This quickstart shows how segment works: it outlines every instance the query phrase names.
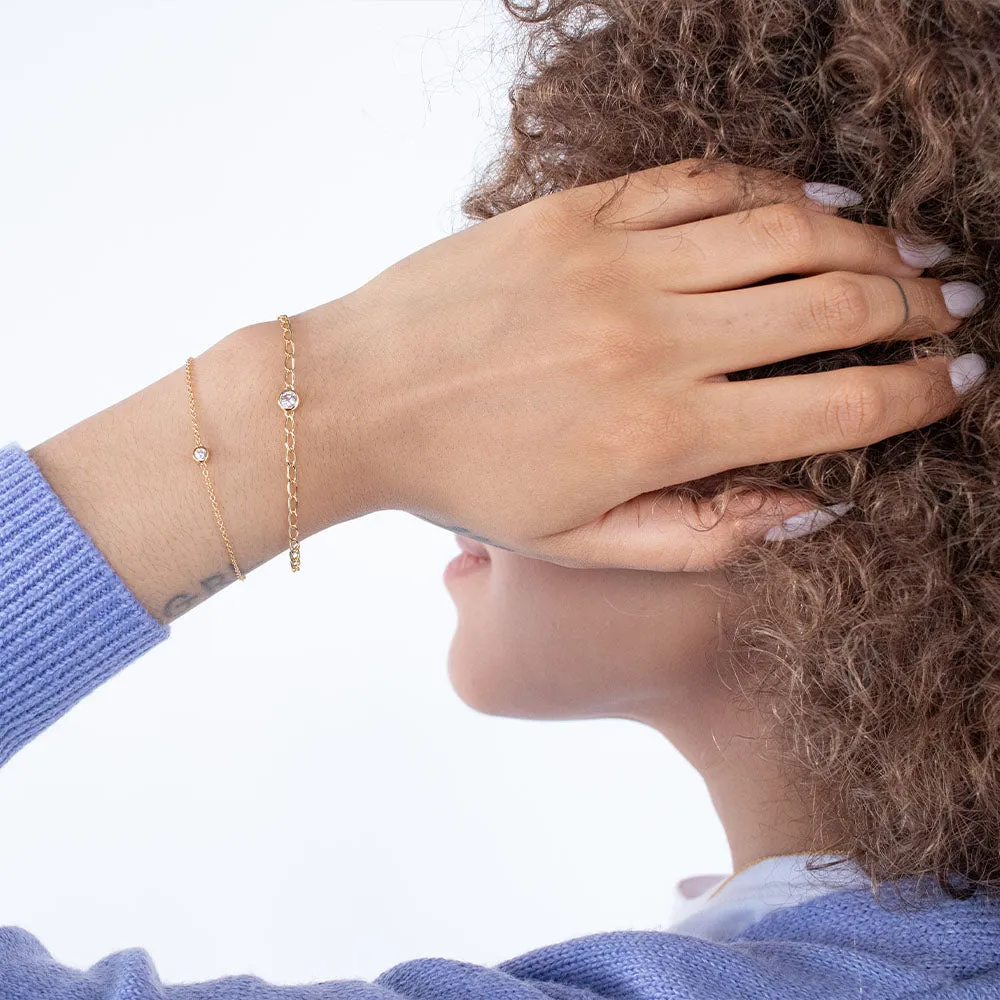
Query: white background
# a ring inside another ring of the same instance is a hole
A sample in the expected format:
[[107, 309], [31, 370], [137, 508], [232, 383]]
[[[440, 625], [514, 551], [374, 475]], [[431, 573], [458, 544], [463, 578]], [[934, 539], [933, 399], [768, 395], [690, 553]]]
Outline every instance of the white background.
[[[667, 924], [673, 880], [695, 871], [728, 871], [728, 851], [699, 777], [659, 735], [626, 721], [539, 723], [478, 716], [452, 693], [444, 669], [456, 611], [439, 575], [457, 549], [451, 533], [391, 510], [336, 527], [305, 542], [301, 575], [278, 558], [174, 623], [171, 638], [104, 685], [0, 770], [0, 923], [26, 927], [62, 962], [83, 968], [121, 947], [146, 947], [167, 983], [251, 972], [280, 983], [373, 976], [406, 958], [440, 956], [490, 964], [557, 940], [598, 931]], [[233, 329], [345, 294], [399, 258], [463, 225], [456, 205], [504, 120], [511, 58], [503, 43], [507, 22], [492, 2], [221, 0], [5, 0], [0, 9], [0, 292], [0, 439], [28, 448], [175, 369]]]

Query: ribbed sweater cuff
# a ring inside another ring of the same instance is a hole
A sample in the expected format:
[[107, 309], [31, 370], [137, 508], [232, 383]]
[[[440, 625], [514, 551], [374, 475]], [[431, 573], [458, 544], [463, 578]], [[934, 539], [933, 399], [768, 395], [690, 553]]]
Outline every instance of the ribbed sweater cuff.
[[171, 630], [154, 619], [119, 577], [56, 494], [26, 451], [14, 442], [0, 448], [0, 764], [110, 676], [168, 637]]

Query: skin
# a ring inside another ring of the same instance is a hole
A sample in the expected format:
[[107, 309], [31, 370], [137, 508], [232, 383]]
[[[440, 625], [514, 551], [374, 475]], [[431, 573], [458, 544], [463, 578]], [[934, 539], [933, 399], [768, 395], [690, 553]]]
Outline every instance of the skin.
[[809, 809], [759, 752], [755, 740], [763, 720], [758, 714], [737, 711], [731, 696], [734, 684], [718, 619], [727, 610], [715, 589], [722, 585], [722, 573], [664, 573], [615, 569], [574, 569], [488, 547], [490, 561], [446, 583], [457, 610], [457, 627], [448, 653], [448, 673], [454, 688], [465, 703], [481, 713], [531, 719], [627, 718], [658, 730], [700, 771], [727, 834], [735, 869], [767, 856], [813, 851], [834, 853], [836, 830], [815, 831]]
[[[757, 174], [753, 210], [734, 214], [736, 187], [731, 169], [694, 179], [688, 161], [634, 174], [625, 188], [610, 182], [552, 195], [439, 241], [398, 263], [349, 295], [290, 317], [295, 340], [300, 538], [381, 509], [399, 509], [486, 544], [490, 563], [448, 583], [460, 615], [447, 669], [458, 694], [479, 712], [534, 718], [628, 718], [653, 727], [678, 747], [704, 776], [739, 867], [766, 855], [830, 849], [837, 831], [815, 829], [809, 811], [755, 743], [765, 717], [736, 710], [723, 628], [719, 565], [737, 544], [759, 543], [768, 528], [814, 506], [808, 496], [737, 497], [720, 520], [707, 501], [695, 509], [666, 494], [663, 488], [747, 464], [862, 446], [939, 419], [960, 405], [943, 358], [782, 378], [729, 382], [725, 373], [820, 350], [957, 329], [937, 282], [901, 260], [891, 232], [844, 220], [803, 197], [799, 179]], [[29, 452], [51, 485], [139, 601], [161, 622], [175, 621], [235, 580], [192, 453], [183, 365], [153, 384], [57, 435]], [[194, 373], [200, 424], [230, 538], [245, 574], [287, 549], [283, 420], [275, 402], [282, 385], [282, 343], [276, 320], [238, 329], [195, 358]], [[798, 281], [757, 284], [769, 275], [803, 274]]]

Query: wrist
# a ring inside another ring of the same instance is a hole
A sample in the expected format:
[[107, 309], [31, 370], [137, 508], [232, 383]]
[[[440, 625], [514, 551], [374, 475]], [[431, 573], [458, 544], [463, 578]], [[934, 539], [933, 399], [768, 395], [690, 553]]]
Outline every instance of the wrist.
[[381, 509], [390, 509], [399, 499], [396, 488], [400, 462], [400, 444], [405, 435], [407, 402], [401, 384], [390, 376], [397, 353], [385, 335], [390, 326], [368, 298], [356, 292], [289, 317], [296, 344], [296, 387], [302, 389], [300, 410], [296, 410], [297, 437], [303, 439], [298, 464], [301, 484], [303, 472], [314, 477], [315, 509], [309, 514], [302, 508], [310, 532]]
[[[277, 319], [240, 328], [217, 343], [194, 362], [201, 374], [200, 414], [218, 440], [218, 462], [213, 452], [213, 463], [229, 488], [217, 487], [232, 511], [233, 535], [244, 538], [244, 552], [252, 568], [288, 548], [288, 503], [284, 417], [276, 401], [284, 386], [284, 345]], [[350, 350], [351, 337], [356, 334], [339, 299], [290, 318], [295, 360], [295, 388], [301, 402], [295, 411], [298, 530], [300, 541], [332, 525], [378, 510], [377, 489], [370, 476], [372, 440], [365, 417], [356, 353]]]
[[[31, 449], [31, 455], [56, 493], [128, 587], [158, 621], [168, 622], [236, 579], [193, 453], [194, 442], [188, 408], [183, 362], [165, 377]], [[283, 384], [283, 344], [277, 321], [251, 325], [228, 335], [193, 360], [193, 380], [201, 436], [210, 453], [208, 466], [236, 557], [244, 574], [288, 548], [287, 499], [283, 417], [276, 401]], [[333, 364], [338, 342], [334, 302], [301, 323], [291, 317], [296, 353], [296, 385], [303, 401], [296, 416], [300, 538], [372, 510], [372, 492], [364, 475], [364, 441], [354, 441], [350, 434], [364, 424], [350, 408], [353, 391]]]

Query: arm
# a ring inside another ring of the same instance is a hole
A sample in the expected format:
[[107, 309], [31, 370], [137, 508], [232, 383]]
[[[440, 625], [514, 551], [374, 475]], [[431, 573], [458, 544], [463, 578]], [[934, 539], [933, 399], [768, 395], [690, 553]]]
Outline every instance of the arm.
[[[900, 260], [891, 234], [774, 202], [775, 188], [764, 184], [755, 228], [733, 214], [736, 187], [726, 172], [687, 191], [683, 164], [650, 170], [617, 201], [617, 226], [597, 228], [590, 210], [613, 193], [602, 184], [542, 199], [427, 247], [347, 297], [294, 317], [301, 409], [300, 483], [302, 536], [376, 509], [401, 509], [557, 563], [675, 571], [710, 567], [734, 546], [812, 504], [810, 498], [783, 496], [764, 515], [720, 519], [711, 532], [696, 530], [692, 511], [662, 497], [660, 489], [744, 465], [860, 446], [942, 418], [959, 405], [946, 358], [730, 383], [718, 375], [857, 341], [856, 328], [812, 315], [804, 296], [824, 292], [825, 272], [852, 270], [857, 292], [869, 298], [871, 339], [926, 335], [927, 324], [900, 330], [899, 304], [876, 275], [897, 275], [918, 316], [941, 332], [956, 329], [937, 284]], [[218, 592], [232, 577], [191, 451], [182, 368], [31, 450], [30, 458], [8, 448], [0, 473], [0, 762], [114, 671], [166, 636], [166, 623]], [[24, 930], [0, 928], [0, 1000], [302, 998], [512, 998], [610, 996], [634, 992], [619, 970], [647, 966], [686, 966], [693, 946], [672, 935], [655, 935], [643, 955], [630, 935], [598, 937], [593, 948], [570, 943], [491, 969], [431, 958], [402, 964], [370, 983], [345, 981], [299, 987], [270, 986], [248, 976], [163, 988], [143, 951], [112, 954], [85, 973], [59, 966]], [[237, 330], [201, 356], [196, 368], [202, 429], [231, 537], [247, 571], [285, 549], [283, 430], [275, 404], [282, 356], [275, 323]], [[783, 224], [818, 230], [805, 255], [790, 260], [786, 246], [765, 243], [777, 211]], [[816, 278], [746, 289], [746, 283], [788, 272]], [[663, 241], [656, 229], [683, 229], [683, 241]], [[783, 196], [801, 201], [801, 185], [789, 179]], [[717, 292], [724, 288], [731, 313], [720, 317]], [[626, 235], [625, 220], [645, 218], [644, 228]]]
[[[158, 381], [31, 449], [28, 455], [116, 573], [155, 620], [165, 625], [236, 579], [212, 513], [199, 468], [191, 457], [193, 447], [183, 365]], [[283, 380], [283, 346], [278, 322], [267, 322], [235, 331], [195, 358], [194, 381], [201, 435], [211, 454], [209, 467], [232, 543], [244, 575], [287, 548], [286, 495], [283, 418], [275, 402]], [[365, 407], [351, 395], [359, 381], [351, 370], [352, 354], [343, 343], [346, 334], [359, 335], [345, 302], [338, 300], [292, 318], [296, 355], [296, 384], [300, 394], [297, 472], [301, 538], [366, 511], [365, 433], [359, 423]]]
[[[193, 447], [183, 367], [26, 452], [14, 443], [0, 450], [0, 765], [90, 691], [170, 635], [168, 623], [236, 580], [192, 452]], [[257, 324], [231, 333], [196, 359], [194, 375], [202, 437], [211, 449], [211, 471], [238, 562], [245, 574], [287, 547], [283, 418], [274, 401], [283, 381], [283, 347], [277, 322]], [[347, 329], [347, 306], [334, 302], [294, 318], [298, 385], [302, 400], [298, 469], [301, 537], [364, 512], [368, 494], [363, 448], [370, 445], [360, 425], [361, 404], [352, 399], [351, 355], [337, 341]], [[332, 368], [338, 373], [336, 391], [317, 385], [322, 372]]]
[[[613, 181], [547, 196], [425, 247], [349, 295], [293, 317], [301, 407], [297, 421], [301, 537], [377, 509], [401, 509], [496, 545], [566, 565], [674, 571], [712, 569], [738, 545], [816, 504], [812, 498], [776, 492], [765, 509], [733, 502], [721, 517], [711, 503], [668, 495], [665, 488], [747, 465], [860, 446], [945, 417], [959, 405], [946, 357], [932, 356], [901, 364], [729, 382], [723, 373], [857, 341], [851, 315], [836, 323], [808, 305], [828, 293], [826, 273], [849, 271], [867, 306], [873, 340], [954, 331], [960, 320], [946, 309], [939, 285], [902, 260], [890, 231], [845, 221], [804, 198], [799, 180], [764, 178], [748, 205], [731, 167], [689, 182], [689, 161], [637, 173], [599, 225], [593, 213], [617, 192]], [[0, 763], [108, 676], [166, 637], [166, 625], [234, 580], [191, 449], [183, 366], [162, 379], [30, 450], [35, 469], [8, 452], [0, 529]], [[283, 424], [276, 403], [284, 360], [277, 322], [238, 329], [197, 358], [195, 372], [201, 428], [230, 536], [245, 573], [285, 549]], [[783, 225], [816, 231], [796, 258], [781, 241], [767, 242], [778, 211]], [[899, 299], [885, 294], [886, 273], [911, 300], [911, 324], [900, 329]], [[814, 275], [799, 281], [743, 289], [740, 285], [782, 272]], [[684, 239], [663, 240], [664, 228]]]

